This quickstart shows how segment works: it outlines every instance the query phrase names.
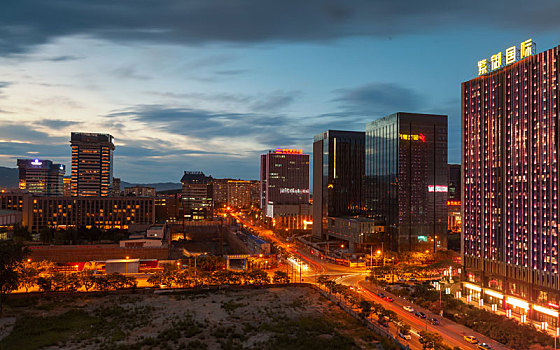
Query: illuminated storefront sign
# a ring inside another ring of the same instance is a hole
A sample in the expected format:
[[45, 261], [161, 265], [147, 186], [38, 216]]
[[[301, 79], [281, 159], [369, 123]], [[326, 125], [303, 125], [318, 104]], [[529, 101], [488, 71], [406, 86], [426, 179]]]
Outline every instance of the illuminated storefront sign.
[[499, 299], [503, 299], [503, 294], [497, 292], [489, 289], [485, 289], [484, 292], [485, 294]]
[[274, 152], [274, 153], [285, 154], [302, 154], [302, 149], [288, 149], [276, 148]]
[[529, 306], [530, 305], [526, 302], [522, 300], [515, 298], [511, 297], [507, 297], [506, 299], [506, 303], [511, 305], [514, 306], [528, 310]]
[[426, 136], [421, 133], [419, 134], [400, 134], [400, 139], [404, 140], [415, 141], [420, 141], [425, 142], [426, 140]]
[[536, 52], [536, 45], [531, 38], [521, 43], [518, 51], [517, 46], [513, 46], [507, 49], [505, 56], [500, 52], [491, 56], [489, 63], [487, 58], [479, 61], [478, 62], [478, 76], [483, 75], [500, 68], [511, 64], [515, 62], [519, 59], [523, 59], [532, 55]]
[[558, 318], [559, 314], [558, 311], [540, 306], [538, 305], [533, 305], [533, 309], [536, 311], [546, 314], [553, 317]]
[[30, 163], [33, 165], [42, 165], [42, 162], [37, 159], [36, 159]]
[[448, 192], [448, 186], [440, 185], [428, 185], [428, 192]]
[[280, 188], [280, 193], [283, 194], [307, 194], [311, 191], [308, 189], [304, 189], [286, 188]]
[[459, 206], [461, 205], [461, 201], [452, 201], [448, 200], [447, 202], [447, 206]]
[[549, 301], [548, 306], [552, 307], [556, 309], [560, 308], [560, 307], [559, 305], [552, 302], [550, 302]]
[[464, 283], [464, 287], [468, 289], [473, 290], [479, 292], [481, 292], [482, 289], [478, 286], [473, 284], [468, 283]]

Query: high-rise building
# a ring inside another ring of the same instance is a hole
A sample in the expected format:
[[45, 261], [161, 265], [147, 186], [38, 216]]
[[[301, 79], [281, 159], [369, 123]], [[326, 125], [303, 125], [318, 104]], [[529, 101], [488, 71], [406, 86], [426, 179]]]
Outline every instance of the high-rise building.
[[112, 186], [112, 196], [117, 197], [122, 195], [121, 188], [121, 180], [122, 179], [113, 177]]
[[203, 172], [197, 171], [185, 171], [181, 180], [182, 186], [182, 196], [183, 216], [185, 220], [208, 220], [213, 218], [213, 202], [212, 198], [213, 194], [212, 177], [206, 176]]
[[461, 215], [461, 164], [449, 164], [448, 167], [449, 178], [448, 183], [448, 199], [447, 203], [448, 213], [448, 231], [452, 233], [460, 233], [461, 223], [462, 222]]
[[261, 206], [264, 216], [273, 217], [274, 205], [295, 204], [308, 204], [310, 199], [309, 154], [303, 154], [302, 150], [288, 149], [277, 149], [261, 155]]
[[[365, 146], [365, 132], [329, 130], [314, 136], [313, 154], [313, 235], [320, 239], [329, 235], [328, 226], [328, 218], [360, 215], [365, 213], [362, 186], [364, 174]], [[338, 229], [330, 233], [337, 237]]]
[[72, 180], [71, 184], [73, 196], [111, 196], [113, 181], [113, 150], [115, 149], [113, 136], [106, 134], [81, 133], [71, 132], [72, 162]]
[[488, 73], [483, 59], [479, 64], [479, 77], [462, 83], [462, 121], [463, 203], [462, 251], [466, 274], [465, 291], [475, 300], [481, 297], [488, 302], [524, 314], [528, 312], [528, 317], [546, 322], [557, 328], [558, 310], [560, 304], [559, 245], [558, 229], [559, 217], [559, 171], [558, 152], [560, 145], [559, 132], [560, 46], [534, 55], [532, 42], [528, 40], [521, 44], [521, 50], [514, 46], [507, 51], [506, 66], [501, 68], [503, 61], [495, 62], [498, 69]]
[[369, 123], [366, 126], [365, 173], [365, 199], [367, 215], [376, 221], [376, 225], [384, 226], [385, 238], [385, 247], [401, 251], [424, 249], [446, 248], [448, 175], [447, 158], [447, 115], [439, 115], [398, 112]]
[[54, 164], [51, 160], [33, 159], [18, 159], [17, 163], [19, 170], [19, 188], [38, 195], [63, 196], [63, 179], [65, 171], [65, 166], [61, 164]]
[[71, 176], [64, 176], [63, 179], [63, 195], [64, 197], [68, 197], [71, 196]]

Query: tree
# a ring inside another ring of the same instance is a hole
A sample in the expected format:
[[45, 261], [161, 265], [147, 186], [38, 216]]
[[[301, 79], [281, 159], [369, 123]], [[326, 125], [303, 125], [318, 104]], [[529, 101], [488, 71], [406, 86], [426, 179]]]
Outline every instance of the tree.
[[52, 281], [51, 277], [39, 277], [37, 280], [37, 284], [40, 290], [44, 292], [48, 292], [52, 290]]
[[282, 271], [277, 270], [277, 271], [274, 272], [273, 281], [273, 283], [277, 283], [282, 284], [289, 283], [289, 278], [287, 273]]
[[22, 243], [18, 242], [6, 241], [8, 242], [0, 242], [0, 315], [2, 314], [3, 308], [3, 302], [6, 294], [18, 288], [20, 281], [20, 274], [17, 272], [19, 267], [28, 253], [27, 249], [23, 247]]
[[409, 324], [403, 323], [399, 328], [399, 332], [405, 335], [410, 333], [411, 327]]
[[256, 271], [252, 271], [247, 274], [247, 280], [249, 280], [252, 284], [259, 285], [269, 284], [270, 283], [270, 279], [268, 275], [265, 271], [259, 270], [254, 270]]
[[91, 270], [85, 270], [81, 272], [77, 274], [77, 275], [80, 280], [81, 285], [83, 286], [86, 291], [88, 291], [95, 286], [95, 279], [94, 272]]
[[372, 304], [368, 301], [366, 300], [362, 300], [360, 303], [360, 307], [362, 315], [362, 317], [366, 317], [370, 314], [372, 309]]

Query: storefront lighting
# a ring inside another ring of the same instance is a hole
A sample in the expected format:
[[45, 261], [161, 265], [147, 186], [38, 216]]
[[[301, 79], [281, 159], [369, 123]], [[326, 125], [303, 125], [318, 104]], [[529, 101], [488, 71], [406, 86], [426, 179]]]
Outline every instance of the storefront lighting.
[[473, 284], [467, 283], [465, 283], [464, 286], [465, 288], [477, 291], [477, 292], [481, 292], [482, 289], [480, 287]]
[[534, 310], [539, 312], [553, 317], [558, 318], [559, 314], [559, 312], [555, 310], [547, 308], [537, 305], [533, 305], [533, 308]]
[[497, 292], [489, 289], [485, 289], [484, 292], [485, 294], [499, 299], [503, 299], [503, 294]]
[[529, 308], [529, 304], [526, 302], [522, 300], [515, 298], [511, 297], [507, 297], [506, 299], [506, 303], [523, 309], [528, 310]]

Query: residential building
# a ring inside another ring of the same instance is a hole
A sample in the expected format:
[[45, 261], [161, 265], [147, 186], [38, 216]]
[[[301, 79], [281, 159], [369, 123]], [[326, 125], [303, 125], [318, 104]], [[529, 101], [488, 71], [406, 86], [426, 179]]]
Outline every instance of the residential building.
[[81, 133], [71, 132], [72, 162], [72, 176], [71, 187], [73, 196], [98, 196], [105, 197], [112, 195], [113, 177], [113, 152], [115, 148], [113, 136], [106, 134]]
[[63, 196], [67, 197], [71, 196], [71, 176], [67, 176], [63, 177]]
[[395, 251], [405, 251], [446, 248], [448, 175], [447, 158], [447, 115], [441, 115], [398, 112], [366, 124], [365, 169], [365, 201], [367, 216], [375, 220], [375, 226], [384, 226], [384, 246]]
[[54, 164], [51, 160], [37, 159], [18, 159], [17, 163], [19, 170], [19, 189], [38, 195], [63, 196], [63, 179], [65, 171], [65, 166], [61, 164]]
[[138, 184], [137, 186], [129, 187], [125, 187], [124, 191], [124, 195], [126, 196], [147, 197], [155, 197], [156, 193], [156, 191], [155, 187], [139, 186]]
[[463, 235], [462, 248], [465, 276], [464, 291], [474, 300], [481, 298], [487, 302], [540, 321], [546, 321], [552, 327], [558, 327], [558, 311], [560, 303], [559, 244], [558, 230], [559, 214], [559, 172], [558, 151], [560, 144], [558, 125], [558, 110], [560, 70], [560, 46], [534, 55], [531, 39], [521, 43], [520, 51], [515, 47], [509, 48], [507, 65], [488, 73], [481, 69], [481, 75], [462, 84], [462, 177]]
[[117, 197], [122, 195], [121, 186], [121, 180], [122, 179], [113, 177], [112, 188], [112, 196]]
[[448, 167], [449, 168], [448, 172], [449, 176], [448, 185], [448, 199], [447, 203], [448, 213], [448, 232], [453, 233], [461, 233], [461, 224], [462, 220], [461, 215], [461, 164], [449, 164]]
[[213, 204], [212, 195], [213, 197], [212, 177], [206, 176], [203, 172], [197, 171], [185, 171], [181, 180], [182, 186], [182, 198], [183, 216], [184, 220], [209, 220], [213, 218]]

